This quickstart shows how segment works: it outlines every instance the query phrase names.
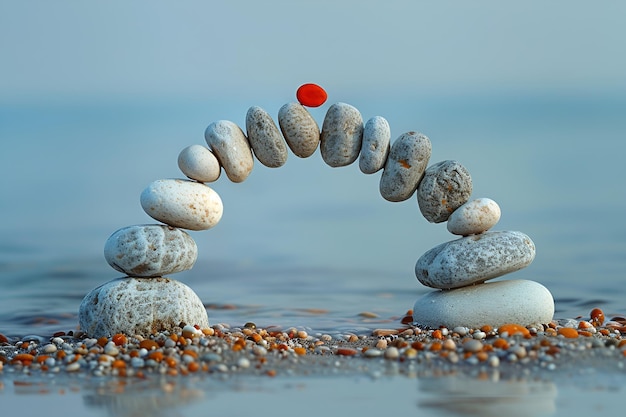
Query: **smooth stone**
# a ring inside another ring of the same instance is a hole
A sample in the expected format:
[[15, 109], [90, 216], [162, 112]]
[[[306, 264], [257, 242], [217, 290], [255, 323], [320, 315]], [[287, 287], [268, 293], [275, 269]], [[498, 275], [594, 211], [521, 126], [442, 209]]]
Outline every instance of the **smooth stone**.
[[279, 126], [288, 146], [295, 155], [299, 157], [304, 158], [311, 156], [316, 150], [320, 141], [320, 131], [317, 123], [305, 107], [298, 103], [292, 103], [284, 104], [280, 109], [278, 115]]
[[221, 173], [221, 168], [219, 162], [213, 153], [206, 147], [199, 145], [192, 145], [183, 149], [178, 156], [178, 165], [180, 170], [189, 178], [201, 182], [213, 182], [217, 180]]
[[360, 153], [363, 134], [363, 120], [359, 111], [354, 107], [345, 103], [335, 103], [328, 110], [324, 119], [320, 139], [320, 149], [323, 160], [331, 167], [340, 167], [350, 165], [358, 158]]
[[417, 132], [409, 132], [401, 135], [392, 145], [381, 177], [379, 189], [383, 198], [392, 202], [397, 202], [406, 200], [412, 196], [421, 180], [431, 155], [432, 147], [429, 138], [422, 134]]
[[249, 142], [257, 159], [264, 165], [271, 168], [281, 167], [286, 163], [288, 154], [287, 146], [283, 137], [271, 116], [264, 110], [257, 106], [249, 107], [246, 117], [246, 129]]
[[206, 230], [216, 225], [222, 217], [223, 207], [221, 199], [216, 192], [204, 184], [192, 181], [177, 179], [163, 179], [152, 182], [142, 193], [140, 199], [141, 205], [146, 213], [153, 218], [171, 226], [192, 230]]
[[197, 245], [190, 235], [180, 229], [164, 225], [134, 225], [119, 229], [111, 235], [105, 243], [104, 252], [105, 259], [113, 268], [130, 276], [137, 277], [154, 277], [167, 275], [191, 269], [197, 260]]
[[554, 309], [554, 300], [549, 290], [537, 282], [526, 280], [505, 280], [451, 290], [442, 290], [430, 292], [416, 301], [413, 311], [413, 319], [420, 327], [437, 328], [443, 326], [449, 329], [460, 326], [475, 329], [488, 325], [496, 327], [509, 323], [514, 323], [524, 326], [549, 323], [553, 319]]
[[376, 116], [371, 118], [365, 123], [359, 161], [359, 167], [361, 171], [366, 174], [372, 174], [384, 168], [389, 153], [391, 136], [390, 127], [386, 119], [380, 116]]
[[210, 124], [205, 131], [205, 140], [219, 161], [229, 179], [233, 182], [237, 183], [242, 182], [248, 177], [253, 168], [253, 157], [249, 142], [241, 128], [233, 122], [225, 120], [220, 120]]
[[491, 199], [487, 198], [479, 198], [466, 203], [455, 210], [450, 216], [447, 222], [447, 228], [450, 233], [464, 236], [482, 233], [490, 229], [497, 224], [501, 215], [501, 211], [499, 205]]
[[420, 210], [422, 214], [429, 222], [438, 223], [446, 221], [453, 212], [459, 207], [467, 202], [472, 192], [472, 182], [471, 177], [467, 169], [457, 161], [447, 160], [435, 164], [429, 167], [426, 170], [417, 190], [417, 199]]
[[147, 337], [162, 331], [171, 331], [182, 323], [208, 328], [209, 324], [207, 312], [202, 302], [193, 290], [181, 282], [167, 278], [141, 278], [125, 277], [110, 281], [94, 289], [85, 296], [79, 307], [79, 328], [92, 338], [109, 337], [118, 333]]
[[476, 235], [471, 235], [441, 244], [424, 253], [418, 260], [415, 267], [415, 273], [417, 278], [422, 284], [433, 288], [446, 289], [463, 287], [482, 282], [519, 270], [529, 265], [535, 257], [535, 246], [531, 239], [522, 232], [512, 231], [491, 231]]

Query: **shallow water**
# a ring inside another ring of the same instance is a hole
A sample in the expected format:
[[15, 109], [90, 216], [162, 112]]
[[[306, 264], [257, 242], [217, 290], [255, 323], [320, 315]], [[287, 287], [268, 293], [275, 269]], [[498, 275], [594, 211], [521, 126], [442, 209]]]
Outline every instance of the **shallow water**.
[[[70, 102], [0, 105], [0, 136], [5, 149], [0, 155], [0, 211], [5, 219], [0, 226], [0, 333], [11, 336], [43, 335], [76, 329], [79, 300], [92, 288], [120, 275], [105, 263], [101, 253], [106, 238], [121, 226], [152, 222], [139, 207], [139, 194], [148, 183], [159, 178], [180, 177], [176, 164], [177, 153], [188, 144], [203, 143], [203, 130], [209, 122], [225, 118], [242, 125], [248, 106], [262, 105], [275, 117], [281, 102], [210, 102], [180, 98], [153, 102]], [[199, 247], [199, 259], [194, 269], [174, 276], [192, 287], [207, 306], [211, 323], [299, 326], [316, 331], [356, 331], [393, 326], [427, 289], [417, 282], [412, 269], [420, 254], [451, 238], [443, 224], [432, 225], [422, 218], [414, 198], [402, 203], [386, 203], [378, 194], [379, 175], [363, 176], [356, 165], [332, 170], [317, 155], [304, 160], [291, 155], [286, 166], [275, 170], [256, 165], [249, 179], [241, 184], [230, 184], [225, 176], [212, 186], [224, 200], [224, 217], [213, 230], [192, 234]], [[624, 279], [626, 260], [626, 197], [623, 180], [626, 99], [611, 95], [494, 94], [490, 95], [411, 99], [362, 96], [342, 99], [360, 109], [365, 119], [379, 114], [389, 119], [393, 138], [406, 131], [417, 130], [429, 136], [433, 144], [432, 162], [455, 158], [468, 168], [474, 181], [474, 197], [491, 197], [500, 204], [503, 214], [497, 230], [519, 230], [531, 236], [537, 247], [537, 257], [530, 267], [506, 277], [537, 280], [550, 289], [556, 299], [556, 318], [582, 317], [598, 306], [609, 316], [626, 314]], [[241, 381], [241, 391], [236, 384], [197, 401], [197, 408], [213, 398], [237, 401], [238, 396], [270, 398], [287, 389], [294, 399], [335, 386], [355, 382], [343, 377], [332, 382], [311, 380], [265, 382], [259, 393], [256, 381]], [[422, 380], [391, 379], [361, 380], [355, 400], [372, 398], [368, 391], [394, 391], [406, 410], [449, 409], [423, 393]], [[562, 397], [578, 401], [578, 388], [558, 384], [553, 404], [558, 416], [574, 409]], [[253, 402], [239, 401], [241, 409], [231, 410], [230, 415], [242, 415]], [[354, 407], [359, 401], [336, 399], [334, 407]], [[312, 111], [321, 124], [324, 110]], [[379, 318], [364, 318], [362, 312], [374, 312]], [[611, 397], [613, 388], [602, 388], [603, 395]], [[18, 400], [6, 394], [3, 403]]]

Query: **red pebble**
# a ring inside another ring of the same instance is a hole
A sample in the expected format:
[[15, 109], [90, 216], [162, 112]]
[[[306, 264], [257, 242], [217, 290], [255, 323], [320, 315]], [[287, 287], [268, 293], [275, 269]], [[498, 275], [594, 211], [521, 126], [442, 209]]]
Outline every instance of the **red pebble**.
[[311, 83], [307, 83], [300, 86], [296, 93], [297, 100], [304, 106], [311, 107], [318, 107], [322, 105], [327, 99], [327, 94], [325, 90], [320, 86], [316, 84]]

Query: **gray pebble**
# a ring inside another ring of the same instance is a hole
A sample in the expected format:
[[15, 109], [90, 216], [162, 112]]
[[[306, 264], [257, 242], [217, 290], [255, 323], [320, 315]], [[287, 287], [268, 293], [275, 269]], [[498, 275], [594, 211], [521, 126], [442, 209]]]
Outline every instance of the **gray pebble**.
[[299, 157], [304, 158], [311, 156], [316, 150], [320, 140], [320, 132], [317, 123], [304, 106], [298, 103], [288, 103], [281, 107], [278, 114], [278, 119], [280, 128], [288, 146], [295, 155]]
[[387, 120], [379, 116], [375, 116], [367, 121], [364, 127], [361, 149], [359, 160], [359, 167], [362, 172], [366, 174], [372, 174], [384, 168], [389, 153], [390, 145], [390, 128]]
[[331, 167], [338, 167], [350, 165], [358, 158], [361, 147], [363, 132], [363, 121], [360, 112], [354, 107], [345, 103], [336, 103], [329, 108], [324, 119], [321, 135], [320, 149], [323, 160]]
[[286, 163], [288, 154], [287, 146], [283, 137], [271, 116], [264, 110], [257, 106], [249, 107], [246, 117], [246, 129], [249, 142], [257, 159], [264, 165], [272, 168], [281, 167]]
[[205, 131], [205, 140], [219, 161], [229, 179], [233, 182], [237, 183], [242, 182], [248, 177], [253, 168], [253, 157], [249, 142], [240, 127], [234, 123], [226, 120], [220, 120], [210, 124]]
[[129, 335], [140, 335], [144, 337], [163, 331], [171, 331], [182, 322], [187, 324], [198, 325], [202, 328], [209, 327], [207, 312], [198, 296], [186, 285], [178, 281], [166, 278], [135, 278], [129, 277], [110, 281], [93, 290], [85, 296], [79, 307], [79, 328], [91, 337], [109, 337], [117, 333], [123, 333]]
[[452, 213], [459, 207], [467, 202], [472, 192], [472, 182], [470, 174], [465, 167], [456, 161], [450, 160], [446, 160], [433, 165], [426, 170], [417, 190], [417, 199], [420, 210], [423, 216], [430, 222], [439, 223], [447, 220]]
[[192, 145], [183, 149], [179, 154], [177, 162], [180, 169], [188, 178], [201, 182], [213, 182], [217, 180], [221, 173], [221, 168], [219, 162], [213, 153], [209, 149], [204, 146], [198, 145]]
[[535, 246], [531, 239], [522, 232], [512, 231], [490, 231], [477, 235], [471, 235], [441, 244], [424, 253], [418, 260], [415, 267], [415, 273], [417, 278], [422, 284], [433, 288], [446, 289], [457, 288], [467, 286], [488, 280], [524, 268], [532, 262], [535, 256]]
[[380, 180], [380, 192], [383, 198], [389, 201], [397, 202], [406, 200], [412, 196], [421, 180], [431, 155], [432, 148], [430, 140], [425, 135], [415, 132], [409, 132], [402, 135], [395, 141], [391, 147], [387, 161]]
[[105, 259], [113, 268], [130, 276], [143, 277], [149, 277], [162, 276], [191, 269], [197, 260], [197, 245], [190, 235], [180, 229], [168, 226], [155, 224], [153, 225], [135, 225], [122, 228], [113, 233], [105, 243], [104, 252]]

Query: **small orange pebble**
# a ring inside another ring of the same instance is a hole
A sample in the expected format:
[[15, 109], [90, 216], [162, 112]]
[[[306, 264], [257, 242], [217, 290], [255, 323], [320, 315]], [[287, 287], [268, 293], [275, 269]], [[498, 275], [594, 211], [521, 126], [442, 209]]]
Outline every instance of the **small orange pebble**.
[[159, 347], [158, 343], [153, 340], [149, 339], [144, 339], [139, 343], [139, 347], [142, 348], [149, 350], [157, 349]]
[[489, 325], [485, 325], [480, 328], [480, 330], [483, 332], [488, 333], [492, 331], [493, 329], [493, 327]]
[[28, 364], [32, 363], [35, 358], [33, 355], [26, 353], [21, 353], [19, 354], [18, 354], [13, 357], [13, 361], [16, 362], [18, 361], [23, 363], [24, 364]]
[[36, 362], [40, 364], [44, 363], [50, 356], [46, 355], [40, 355], [36, 357]]
[[608, 336], [610, 333], [611, 332], [607, 329], [600, 329], [598, 332], [605, 336]]
[[136, 349], [129, 351], [129, 356], [135, 358], [135, 357], [139, 357], [140, 356], [140, 352]]
[[8, 343], [8, 339], [5, 335], [0, 333], [0, 343]]
[[306, 349], [303, 347], [296, 347], [293, 349], [296, 354], [301, 355], [305, 355], [306, 353]]
[[414, 320], [412, 316], [413, 315], [407, 315], [403, 317], [401, 321], [401, 324], [411, 324]]
[[419, 341], [416, 341], [411, 344], [411, 348], [416, 349], [414, 350], [420, 351], [424, 349], [424, 345], [423, 343]]
[[476, 355], [477, 359], [481, 362], [483, 362], [487, 360], [489, 356], [487, 352], [481, 351], [482, 352], [477, 352]]
[[213, 336], [215, 334], [215, 330], [212, 328], [204, 328], [200, 331], [206, 336]]
[[441, 331], [442, 330], [437, 329], [432, 332], [432, 337], [436, 339], [443, 339], [443, 335]]
[[178, 342], [179, 338], [180, 337], [176, 334], [174, 333], [170, 335], [169, 338], [175, 342]]
[[429, 350], [432, 351], [441, 351], [443, 346], [442, 343], [438, 342], [433, 342], [430, 347]]
[[65, 351], [61, 350], [59, 351], [57, 351], [56, 355], [57, 359], [64, 359], [67, 355]]
[[167, 366], [171, 368], [175, 368], [177, 364], [177, 362], [174, 358], [170, 357], [166, 357], [162, 360], [167, 364]]
[[579, 336], [579, 332], [576, 329], [567, 327], [563, 327], [559, 329], [558, 330], [558, 334], [563, 336], [566, 338], [576, 338]]
[[357, 354], [359, 352], [355, 349], [349, 348], [339, 348], [336, 350], [336, 354], [338, 355], [345, 356], [352, 356]]
[[114, 368], [118, 369], [122, 368], [126, 368], [126, 362], [120, 359], [119, 359], [112, 361], [111, 367]]
[[99, 339], [98, 337], [97, 344], [100, 345], [102, 347], [104, 347], [108, 342], [109, 341], [107, 337], [100, 337]]
[[620, 348], [626, 345], [626, 339], [624, 339], [620, 341], [617, 346]]
[[118, 333], [113, 336], [112, 339], [111, 339], [116, 346], [119, 346], [127, 344], [128, 341], [126, 336], [124, 334]]
[[299, 103], [304, 106], [311, 107], [318, 107], [322, 105], [327, 99], [327, 94], [325, 90], [320, 86], [316, 84], [311, 83], [307, 83], [302, 85], [297, 89], [296, 93], [296, 97]]
[[513, 336], [517, 334], [520, 334], [525, 337], [530, 335], [530, 334], [529, 330], [525, 327], [518, 324], [512, 323], [508, 323], [510, 324], [505, 324], [499, 327], [497, 332], [501, 335], [506, 332], [509, 336]]
[[605, 317], [604, 313], [601, 309], [597, 308], [595, 308], [591, 310], [590, 315], [591, 321], [594, 326], [600, 326], [604, 323]]
[[161, 362], [162, 361], [164, 356], [162, 351], [153, 351], [148, 354], [148, 358], [153, 360], [157, 362]]
[[276, 375], [276, 370], [271, 369], [271, 370], [266, 371], [266, 375], [270, 377], [275, 377]]
[[583, 320], [579, 322], [578, 327], [580, 329], [588, 329], [594, 326], [589, 322], [584, 320]]
[[591, 337], [594, 335], [591, 332], [583, 330], [579, 330], [578, 332], [580, 336], [587, 337]]
[[254, 341], [255, 343], [259, 343], [262, 339], [262, 337], [261, 335], [257, 333], [254, 333], [250, 335], [250, 339]]
[[196, 372], [200, 369], [200, 365], [199, 363], [194, 361], [195, 362], [190, 362], [187, 367], [187, 370], [190, 372]]
[[20, 346], [20, 349], [24, 349], [25, 350], [29, 348], [30, 347], [30, 343], [28, 342], [22, 342]]

